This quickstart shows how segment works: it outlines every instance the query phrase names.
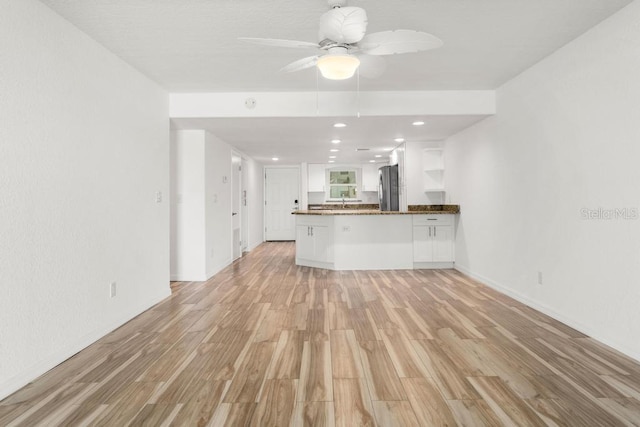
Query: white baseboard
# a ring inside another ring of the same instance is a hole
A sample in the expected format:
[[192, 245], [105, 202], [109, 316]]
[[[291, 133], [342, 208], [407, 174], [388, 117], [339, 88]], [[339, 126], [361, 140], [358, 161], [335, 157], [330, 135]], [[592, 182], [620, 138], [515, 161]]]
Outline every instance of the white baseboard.
[[413, 269], [450, 269], [454, 268], [454, 263], [452, 262], [414, 262], [413, 265]]
[[184, 275], [176, 274], [174, 275], [170, 275], [170, 279], [171, 281], [184, 282], [200, 282], [205, 281], [209, 278], [206, 276], [200, 276]]
[[231, 258], [227, 259], [221, 263], [213, 267], [211, 270], [207, 271], [207, 276], [205, 280], [205, 281], [217, 274], [225, 268], [229, 266], [233, 261], [233, 260], [234, 259]]
[[303, 259], [296, 258], [295, 261], [296, 265], [301, 266], [305, 266], [315, 268], [325, 269], [332, 270], [336, 270], [334, 265], [333, 263], [325, 262], [321, 262]]
[[558, 321], [612, 348], [637, 361], [640, 362], [640, 355], [628, 348], [625, 344], [616, 342], [607, 337], [603, 336], [591, 327], [565, 315], [546, 305], [525, 295], [523, 295], [491, 279], [475, 273], [465, 266], [456, 263], [454, 268], [464, 274], [486, 285], [491, 288], [504, 294], [520, 302], [549, 316]]
[[265, 242], [263, 241], [259, 241], [261, 242], [256, 242], [252, 245], [249, 245], [247, 249], [245, 250], [248, 252], [250, 252], [255, 249], [263, 243]]
[[45, 356], [42, 360], [10, 378], [0, 383], [0, 401], [31, 382], [40, 376], [100, 339], [132, 319], [155, 305], [171, 295], [170, 287], [167, 285], [166, 291], [140, 305], [135, 309], [103, 327], [84, 336], [75, 341], [72, 345]]

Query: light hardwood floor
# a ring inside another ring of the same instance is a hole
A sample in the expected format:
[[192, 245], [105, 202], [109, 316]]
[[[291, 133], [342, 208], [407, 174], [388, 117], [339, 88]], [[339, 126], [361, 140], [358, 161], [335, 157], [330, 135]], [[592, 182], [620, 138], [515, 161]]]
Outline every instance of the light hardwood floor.
[[173, 295], [81, 352], [0, 403], [0, 426], [69, 425], [123, 426], [128, 425], [222, 426], [227, 425], [285, 426], [376, 426], [502, 426], [607, 426], [640, 425], [640, 365], [588, 337], [453, 270], [379, 271], [337, 272], [294, 266], [294, 243], [266, 243], [206, 282], [175, 283]]

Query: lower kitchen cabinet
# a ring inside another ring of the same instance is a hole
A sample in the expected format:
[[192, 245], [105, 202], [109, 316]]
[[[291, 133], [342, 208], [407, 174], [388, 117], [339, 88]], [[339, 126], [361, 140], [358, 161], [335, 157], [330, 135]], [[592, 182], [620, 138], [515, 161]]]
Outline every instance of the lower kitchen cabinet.
[[296, 263], [300, 265], [306, 265], [314, 267], [325, 268], [333, 261], [333, 246], [332, 242], [333, 228], [333, 218], [324, 216], [308, 216], [306, 217], [298, 216], [296, 228]]
[[426, 268], [430, 267], [441, 268], [449, 268], [453, 266], [454, 258], [454, 238], [453, 215], [415, 215], [413, 223], [413, 245], [414, 251], [413, 260], [417, 267]]
[[358, 214], [345, 212], [318, 214], [305, 213], [296, 215], [296, 265], [337, 270], [366, 270], [425, 269], [452, 268], [454, 263], [454, 245], [455, 223], [454, 214], [415, 214], [411, 213], [385, 214]]
[[296, 242], [298, 246], [296, 248], [296, 254], [297, 258], [312, 260], [323, 262], [327, 261], [329, 231], [327, 226], [309, 225], [306, 226], [298, 225], [296, 231]]

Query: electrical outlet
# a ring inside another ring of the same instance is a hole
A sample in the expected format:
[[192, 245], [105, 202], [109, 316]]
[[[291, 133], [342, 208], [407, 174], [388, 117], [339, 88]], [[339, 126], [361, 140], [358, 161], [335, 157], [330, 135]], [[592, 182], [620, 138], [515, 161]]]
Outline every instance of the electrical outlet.
[[162, 193], [161, 191], [157, 191], [155, 195], [155, 199], [156, 203], [161, 203], [162, 201]]
[[350, 226], [343, 226], [342, 229], [343, 232], [350, 232], [351, 230]]
[[543, 279], [542, 272], [540, 271], [538, 271], [538, 284], [541, 285], [543, 284]]
[[116, 296], [117, 285], [116, 282], [111, 282], [110, 287], [110, 297], [113, 298]]

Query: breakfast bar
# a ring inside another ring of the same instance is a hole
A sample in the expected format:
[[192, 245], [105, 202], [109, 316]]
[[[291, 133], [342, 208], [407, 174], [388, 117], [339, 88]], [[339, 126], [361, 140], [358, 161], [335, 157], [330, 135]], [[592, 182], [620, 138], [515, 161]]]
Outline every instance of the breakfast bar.
[[424, 268], [452, 268], [454, 261], [454, 233], [456, 218], [459, 209], [458, 205], [444, 205], [421, 210], [397, 211], [383, 211], [371, 209], [336, 209], [296, 211], [296, 265], [337, 270], [390, 270]]

